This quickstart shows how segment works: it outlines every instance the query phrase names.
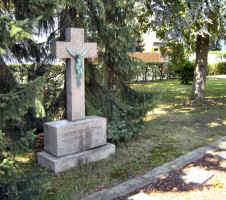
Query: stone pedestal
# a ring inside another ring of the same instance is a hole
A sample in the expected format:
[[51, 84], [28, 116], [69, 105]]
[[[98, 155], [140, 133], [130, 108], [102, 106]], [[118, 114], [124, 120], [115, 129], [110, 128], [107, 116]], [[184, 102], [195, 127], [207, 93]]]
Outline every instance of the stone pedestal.
[[57, 173], [61, 172], [76, 166], [80, 164], [84, 164], [89, 162], [93, 162], [99, 160], [104, 159], [108, 157], [115, 152], [115, 146], [112, 144], [107, 144], [106, 139], [106, 119], [101, 117], [91, 116], [84, 118], [84, 120], [72, 121], [65, 120], [49, 122], [44, 124], [44, 146], [45, 152], [38, 153], [38, 162], [41, 166], [46, 167], [52, 170]]

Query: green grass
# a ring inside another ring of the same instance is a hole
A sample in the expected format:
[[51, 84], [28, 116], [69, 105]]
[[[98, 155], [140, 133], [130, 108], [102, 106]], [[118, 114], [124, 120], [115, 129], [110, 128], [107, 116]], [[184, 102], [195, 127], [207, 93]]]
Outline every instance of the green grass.
[[[206, 104], [194, 105], [189, 104], [189, 96], [191, 92], [191, 86], [180, 85], [178, 80], [166, 81], [143, 84], [135, 84], [131, 86], [137, 90], [153, 92], [154, 96], [152, 104], [155, 105], [154, 109], [147, 112], [145, 119], [145, 127], [143, 133], [135, 138], [126, 143], [122, 143], [117, 146], [116, 154], [112, 156], [107, 160], [85, 165], [72, 169], [57, 176], [50, 172], [46, 171], [46, 177], [49, 183], [49, 190], [47, 196], [43, 199], [52, 200], [60, 200], [66, 199], [73, 194], [73, 199], [79, 199], [91, 193], [107, 188], [111, 187], [136, 176], [141, 175], [155, 167], [171, 160], [196, 148], [207, 144], [225, 135], [226, 135], [226, 79], [220, 80], [212, 80], [207, 82], [206, 97]], [[40, 170], [40, 167], [34, 163], [30, 163], [26, 168], [29, 170]], [[150, 100], [146, 102], [150, 105]]]

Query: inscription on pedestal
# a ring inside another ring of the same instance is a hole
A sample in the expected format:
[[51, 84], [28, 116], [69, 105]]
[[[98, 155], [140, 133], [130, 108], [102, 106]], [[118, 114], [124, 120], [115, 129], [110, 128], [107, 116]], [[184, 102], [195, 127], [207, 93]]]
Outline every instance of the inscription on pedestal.
[[45, 133], [45, 150], [51, 154], [58, 157], [84, 151], [96, 147], [106, 144], [106, 119], [99, 117], [88, 117], [84, 120], [82, 120], [73, 122], [65, 120], [47, 123], [44, 125]]

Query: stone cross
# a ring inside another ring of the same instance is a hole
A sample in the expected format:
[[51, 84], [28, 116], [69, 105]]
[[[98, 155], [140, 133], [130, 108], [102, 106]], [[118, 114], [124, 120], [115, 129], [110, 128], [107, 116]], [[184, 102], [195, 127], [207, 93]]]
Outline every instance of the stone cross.
[[[83, 57], [91, 58], [95, 58], [97, 55], [97, 43], [84, 43], [84, 29], [74, 28], [67, 28], [65, 33], [66, 37], [66, 42], [57, 41], [54, 48], [53, 53], [57, 58], [62, 59], [66, 59], [66, 71], [67, 105], [67, 117], [68, 121], [81, 120], [85, 118], [85, 89], [84, 72], [83, 74], [81, 80], [81, 84], [80, 86], [76, 84], [76, 72], [74, 67], [76, 60], [70, 55], [66, 49], [70, 49], [73, 52], [80, 54], [87, 48], [87, 54]], [[82, 66], [84, 71], [84, 59], [82, 59]]]

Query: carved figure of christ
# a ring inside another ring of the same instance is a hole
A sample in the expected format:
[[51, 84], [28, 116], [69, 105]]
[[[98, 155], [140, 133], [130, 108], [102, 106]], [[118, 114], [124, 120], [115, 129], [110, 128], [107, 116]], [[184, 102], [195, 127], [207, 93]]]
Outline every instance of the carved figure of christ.
[[77, 54], [79, 55], [86, 49], [85, 55], [80, 59], [82, 59], [82, 70], [84, 73], [84, 59], [85, 57], [90, 58], [95, 58], [97, 55], [97, 43], [84, 43], [84, 29], [74, 28], [67, 28], [65, 36], [67, 37], [65, 42], [61, 41], [57, 41], [53, 50], [53, 54], [60, 59], [66, 59], [66, 83], [67, 105], [67, 117], [68, 121], [81, 120], [85, 118], [85, 87], [84, 74], [83, 72], [81, 76], [80, 84], [78, 84], [77, 78], [78, 74], [76, 72], [75, 67], [77, 60], [73, 55], [68, 52], [68, 48], [74, 55]]

